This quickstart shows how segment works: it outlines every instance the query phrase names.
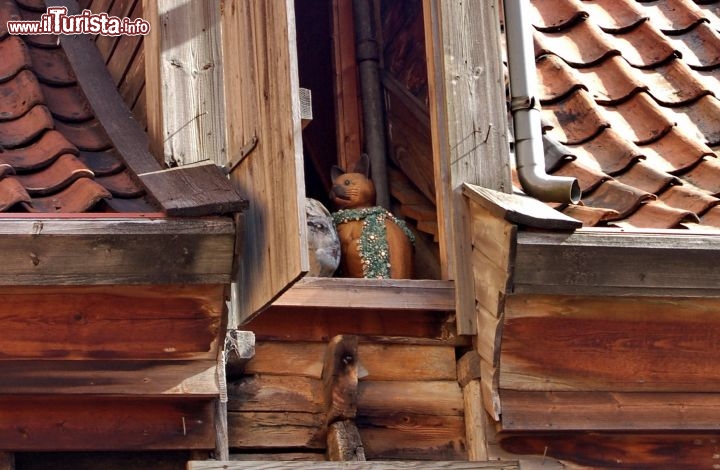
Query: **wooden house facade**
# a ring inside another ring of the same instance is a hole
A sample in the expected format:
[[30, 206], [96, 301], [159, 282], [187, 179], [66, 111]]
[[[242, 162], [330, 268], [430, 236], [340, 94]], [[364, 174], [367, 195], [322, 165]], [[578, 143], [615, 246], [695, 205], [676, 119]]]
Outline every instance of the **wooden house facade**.
[[[70, 153], [89, 165], [93, 180], [112, 195], [74, 215], [2, 213], [0, 244], [6, 247], [0, 325], [11, 333], [0, 362], [5, 379], [0, 380], [0, 467], [37, 468], [45, 462], [120, 466], [148, 454], [142, 465], [191, 469], [327, 466], [329, 461], [355, 461], [358, 467], [479, 468], [710, 468], [717, 462], [716, 314], [719, 308], [717, 135], [715, 92], [720, 11], [717, 2], [680, 2], [683, 8], [624, 0], [618, 13], [595, 1], [528, 2], [533, 20], [548, 173], [579, 178], [583, 203], [548, 205], [520, 192], [514, 170], [506, 92], [502, 2], [498, 0], [228, 0], [217, 2], [186, 0], [12, 0], [0, 11], [33, 20], [51, 5], [149, 21], [152, 28], [147, 36], [24, 37], [32, 59], [0, 78], [0, 88], [27, 69], [38, 76], [53, 123], [42, 131], [59, 130], [77, 147]], [[375, 129], [382, 133], [384, 193], [393, 212], [407, 220], [416, 236], [416, 279], [389, 280], [308, 277], [305, 197], [326, 201], [331, 166], [353, 167]], [[600, 72], [619, 57], [651, 78], [621, 95]], [[48, 86], [66, 89], [77, 86], [92, 116], [66, 116]], [[367, 120], [366, 63], [377, 71], [380, 105], [374, 124]], [[702, 76], [693, 87], [657, 97], [657, 74], [678, 85], [687, 68]], [[681, 44], [653, 62], [641, 46], [668, 42], [662, 34]], [[111, 143], [86, 147], [81, 128], [97, 124]], [[665, 127], [642, 124], [657, 106], [674, 113]], [[620, 38], [584, 53], [599, 32]], [[100, 153], [118, 155], [116, 168], [89, 158]], [[33, 187], [25, 176], [50, 165], [17, 169], [25, 189]], [[43, 189], [16, 204], [42, 207]], [[42, 61], [56, 49], [67, 57], [61, 65]], [[69, 69], [72, 80], [58, 83], [54, 74]], [[0, 30], [0, 47], [18, 38]], [[683, 131], [702, 115], [690, 139]], [[673, 63], [693, 53], [698, 63]], [[312, 114], [308, 114], [305, 89], [312, 93]], [[0, 113], [0, 139], [7, 121]]]

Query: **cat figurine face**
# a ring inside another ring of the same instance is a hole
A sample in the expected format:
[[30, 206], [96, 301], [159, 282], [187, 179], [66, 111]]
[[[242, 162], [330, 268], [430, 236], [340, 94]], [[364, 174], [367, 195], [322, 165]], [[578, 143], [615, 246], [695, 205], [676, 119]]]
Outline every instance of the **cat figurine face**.
[[330, 198], [337, 209], [348, 209], [366, 207], [371, 207], [375, 205], [376, 194], [374, 185], [369, 178], [369, 159], [367, 155], [363, 154], [360, 159], [353, 172], [345, 173], [341, 168], [334, 166], [331, 171], [332, 184], [332, 188], [330, 192]]

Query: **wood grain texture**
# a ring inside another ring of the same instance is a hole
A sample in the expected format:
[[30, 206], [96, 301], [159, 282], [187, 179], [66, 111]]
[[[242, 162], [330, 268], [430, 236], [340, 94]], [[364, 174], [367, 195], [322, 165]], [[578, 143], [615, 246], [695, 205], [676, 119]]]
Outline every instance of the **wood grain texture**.
[[181, 0], [168, 0], [144, 10], [145, 19], [151, 23], [151, 29], [145, 49], [146, 63], [155, 65], [156, 69], [147, 74], [146, 91], [155, 95], [152, 102], [160, 103], [159, 108], [148, 108], [149, 131], [153, 150], [159, 153], [168, 166], [181, 166], [207, 160], [223, 166], [228, 160], [226, 150], [223, 84], [223, 72], [220, 24], [220, 10], [218, 2], [188, 2]]
[[606, 392], [526, 392], [503, 390], [501, 396], [503, 405], [502, 420], [503, 430], [541, 431], [550, 429], [555, 430], [639, 431], [680, 430], [686, 431], [708, 430], [717, 431], [720, 427], [720, 393], [628, 393]]
[[312, 378], [261, 374], [244, 377], [228, 384], [228, 392], [229, 398], [228, 407], [229, 411], [259, 411], [264, 412], [280, 410], [291, 412], [303, 412], [320, 413], [324, 411], [324, 404], [321, 380]]
[[0, 285], [55, 285], [225, 283], [230, 280], [234, 245], [234, 224], [230, 218], [166, 219], [125, 218], [121, 219], [74, 219], [25, 218], [21, 219], [5, 219], [0, 226], [0, 249], [4, 257], [4, 267], [0, 275]]
[[219, 215], [242, 211], [248, 207], [248, 202], [241, 197], [233, 187], [227, 177], [217, 165], [212, 163], [196, 166], [187, 166], [139, 175], [141, 181], [161, 204], [168, 216], [188, 217], [193, 216]]
[[709, 296], [720, 296], [720, 274], [716, 261], [720, 255], [720, 240], [717, 236], [673, 233], [670, 237], [667, 232], [647, 233], [589, 230], [580, 230], [573, 233], [522, 232], [518, 236], [517, 256], [514, 283], [516, 293], [564, 294], [573, 295], [678, 296], [704, 297]]
[[424, 382], [409, 381], [399, 382], [365, 382], [361, 381], [358, 390], [358, 415], [365, 417], [383, 417], [410, 414], [428, 416], [463, 416], [463, 399], [462, 392], [457, 382], [444, 381]]
[[381, 381], [402, 381], [406, 380], [419, 381], [440, 381], [444, 380], [455, 381], [456, 377], [455, 348], [449, 345], [378, 344], [370, 342], [361, 342], [358, 349], [358, 356], [359, 362], [366, 374], [362, 380]]
[[46, 360], [24, 361], [2, 360], [0, 364], [0, 394], [14, 395], [31, 394], [94, 395], [135, 396], [154, 397], [172, 395], [216, 397], [219, 393], [215, 377], [215, 361], [210, 360], [188, 361], [68, 360]]
[[0, 290], [0, 325], [5, 335], [0, 347], [0, 359], [65, 359], [108, 360], [112, 359], [157, 360], [216, 360], [224, 305], [224, 285], [178, 286], [156, 286], [41, 287], [5, 287]]
[[[149, 151], [147, 135], [136, 121], [118, 93], [114, 82], [107, 69], [103, 59], [89, 36], [83, 35], [65, 35], [61, 37], [61, 44], [74, 71], [80, 86], [97, 118], [102, 124], [108, 136], [130, 169], [137, 174], [159, 170], [160, 166]], [[77, 3], [71, 0], [46, 0], [47, 5], [66, 6], [69, 14], [79, 14]]]
[[256, 353], [254, 358], [247, 363], [246, 374], [268, 374], [290, 376], [299, 376], [320, 379], [327, 345], [323, 343], [299, 342], [278, 343], [272, 342], [257, 342], [256, 347]]
[[272, 304], [277, 307], [297, 307], [310, 304], [314, 307], [356, 308], [371, 309], [434, 310], [454, 311], [454, 285], [452, 281], [397, 279], [390, 280], [337, 278], [304, 278], [299, 281]]
[[505, 99], [502, 93], [503, 73], [502, 67], [498, 2], [482, 0], [437, 2], [424, 0], [423, 4], [429, 83], [431, 130], [437, 192], [440, 250], [443, 275], [456, 281], [456, 298], [459, 334], [474, 334], [476, 330], [472, 276], [472, 267], [467, 259], [470, 233], [466, 202], [463, 197], [461, 187], [465, 182], [505, 192], [511, 191], [507, 118]]
[[343, 420], [332, 423], [328, 428], [327, 441], [327, 450], [328, 460], [333, 461], [366, 461], [361, 438], [358, 429], [352, 420]]
[[235, 157], [254, 137], [258, 139], [257, 146], [230, 175], [242, 195], [253, 202], [246, 214], [245, 238], [238, 279], [241, 290], [239, 322], [244, 322], [266, 307], [309, 269], [306, 234], [305, 203], [297, 58], [293, 1], [241, 0], [228, 5], [222, 10], [223, 48], [223, 62], [225, 82], [227, 149], [229, 158]]
[[[323, 470], [337, 470], [341, 469], [352, 470], [383, 470], [406, 469], [449, 470], [481, 469], [488, 470], [519, 470], [518, 462], [473, 462], [451, 461], [406, 461], [398, 460], [376, 461], [369, 462], [345, 462], [341, 463], [329, 462], [312, 462], [311, 467]], [[232, 461], [228, 462], [208, 461], [194, 461], [188, 462], [187, 470], [242, 470], [249, 469], [266, 470], [289, 469], [305, 469], [309, 464], [303, 461], [295, 462], [284, 459], [278, 459], [279, 461], [270, 462], [264, 461]]]
[[405, 311], [392, 311], [381, 309], [370, 309], [356, 310], [350, 315], [346, 308], [318, 308], [306, 305], [302, 307], [272, 307], [243, 327], [254, 332], [258, 341], [305, 341], [326, 342], [335, 335], [345, 333], [363, 333], [362, 341], [372, 341], [380, 343], [425, 344], [454, 344], [458, 339], [454, 332], [454, 325], [448, 323], [448, 316], [445, 312]]
[[528, 196], [516, 194], [510, 194], [466, 183], [463, 187], [463, 194], [477, 204], [484, 208], [494, 216], [514, 224], [537, 228], [556, 230], [573, 230], [582, 227], [582, 223], [554, 209], [540, 201]]
[[357, 422], [367, 460], [393, 459], [398, 460], [467, 460], [464, 420], [462, 416], [430, 416], [398, 413], [390, 416], [366, 418], [359, 415]]
[[544, 296], [515, 295], [507, 299], [500, 366], [500, 389], [547, 391], [599, 391], [720, 392], [720, 371], [717, 367], [716, 347], [720, 340], [720, 325], [717, 314], [720, 303], [720, 298], [618, 297]]
[[229, 444], [231, 449], [252, 448], [252, 449], [289, 448], [324, 449], [326, 445], [325, 438], [326, 434], [325, 417], [324, 413], [318, 414], [303, 412], [289, 412], [278, 411], [274, 412], [228, 412]]
[[545, 432], [526, 435], [509, 433], [504, 435], [501, 442], [504, 449], [519, 455], [536, 455], [535, 465], [551, 463], [555, 459], [560, 459], [565, 464], [556, 468], [616, 468], [632, 469], [669, 468], [683, 470], [693, 470], [701, 468], [711, 468], [718, 463], [717, 433], [602, 433], [598, 432], [582, 433], [559, 433]]
[[[358, 377], [358, 341], [356, 336], [348, 335], [340, 335], [333, 338], [328, 345], [326, 352], [321, 379], [323, 383], [323, 392], [326, 416], [326, 423], [331, 424], [353, 419], [356, 415], [357, 411]], [[337, 430], [336, 438], [341, 439], [342, 430]], [[341, 426], [346, 433], [352, 434], [351, 430]], [[347, 438], [352, 439], [351, 435]]]
[[213, 407], [211, 400], [153, 399], [149, 398], [135, 399], [85, 396], [81, 397], [35, 396], [28, 397], [4, 396], [0, 401], [0, 438], [3, 448], [14, 451], [75, 451], [160, 450], [209, 449], [214, 447]]

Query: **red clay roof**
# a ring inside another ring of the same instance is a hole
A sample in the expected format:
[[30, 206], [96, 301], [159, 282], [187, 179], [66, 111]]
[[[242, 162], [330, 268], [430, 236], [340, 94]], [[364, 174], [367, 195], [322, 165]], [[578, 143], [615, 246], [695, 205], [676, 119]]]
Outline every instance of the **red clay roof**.
[[9, 35], [6, 29], [6, 21], [20, 19], [37, 20], [45, 8], [43, 3], [25, 1], [0, 1], [0, 211], [49, 213], [98, 211], [105, 212], [154, 212], [158, 210], [151, 202], [112, 144], [79, 87], [74, 73], [56, 36], [44, 35], [22, 37]]
[[559, 208], [589, 226], [602, 225], [644, 228], [720, 228], [720, 72], [720, 0], [666, 0], [646, 1], [622, 0], [533, 0], [531, 9], [542, 112], [546, 131], [546, 157], [551, 173], [578, 177], [583, 194], [581, 205]]

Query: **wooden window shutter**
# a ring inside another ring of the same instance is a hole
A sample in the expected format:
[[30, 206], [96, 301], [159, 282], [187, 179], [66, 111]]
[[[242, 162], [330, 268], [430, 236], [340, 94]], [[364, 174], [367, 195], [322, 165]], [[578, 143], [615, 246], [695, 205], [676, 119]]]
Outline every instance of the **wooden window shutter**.
[[235, 0], [223, 2], [221, 13], [227, 145], [228, 158], [232, 160], [252, 149], [230, 175], [249, 202], [249, 208], [244, 214], [236, 289], [237, 297], [237, 319], [240, 324], [250, 319], [293, 284], [308, 270], [302, 142], [294, 6], [294, 0]]

